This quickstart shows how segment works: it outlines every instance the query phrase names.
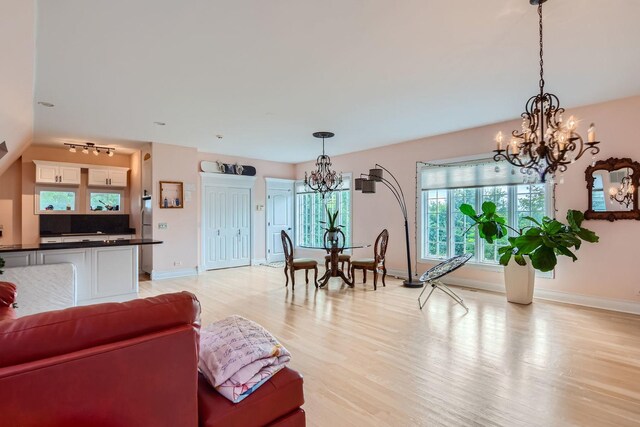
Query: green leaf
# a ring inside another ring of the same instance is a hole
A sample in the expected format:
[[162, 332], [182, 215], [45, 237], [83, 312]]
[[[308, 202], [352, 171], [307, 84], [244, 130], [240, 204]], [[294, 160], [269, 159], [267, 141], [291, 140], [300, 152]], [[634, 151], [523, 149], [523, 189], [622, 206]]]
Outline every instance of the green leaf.
[[474, 208], [471, 205], [467, 204], [463, 204], [459, 207], [459, 211], [463, 214], [474, 219], [476, 218], [476, 212]]
[[546, 272], [550, 271], [554, 269], [557, 263], [557, 258], [553, 249], [545, 246], [541, 246], [535, 251], [529, 255], [532, 262], [533, 267], [538, 270], [542, 272]]
[[543, 243], [546, 247], [557, 248], [558, 246], [558, 244], [548, 237], [543, 235], [541, 238]]
[[581, 227], [581, 225], [584, 220], [584, 215], [582, 212], [575, 210], [570, 210], [567, 212], [567, 216], [566, 218], [569, 225], [576, 233]]
[[504, 266], [508, 265], [512, 255], [512, 253], [511, 251], [507, 251], [501, 256], [499, 260], [500, 264]]
[[545, 231], [549, 234], [555, 234], [559, 232], [564, 228], [563, 224], [556, 220], [552, 220], [544, 225], [544, 227]]
[[539, 236], [541, 233], [541, 229], [536, 227], [531, 227], [533, 228], [529, 228], [525, 233], [526, 236]]
[[577, 261], [577, 256], [571, 251], [567, 248], [562, 246], [559, 246], [555, 249], [561, 254], [569, 257], [572, 258], [573, 262]]
[[485, 222], [487, 223], [482, 223], [480, 227], [482, 229], [483, 233], [485, 236], [485, 238], [490, 237], [493, 239], [499, 234], [499, 229], [496, 223], [494, 222]]
[[582, 239], [586, 241], [591, 243], [595, 243], [599, 241], [599, 237], [592, 231], [585, 228], [580, 228], [578, 232], [577, 230], [577, 235]]
[[526, 261], [523, 255], [517, 254], [514, 257], [514, 259], [518, 265], [523, 266], [527, 266]]
[[532, 222], [538, 226], [541, 227], [542, 225], [539, 221], [534, 218], [530, 216], [526, 216], [521, 219], [525, 219], [528, 220]]
[[519, 253], [523, 254], [530, 254], [538, 248], [543, 244], [542, 238], [539, 236], [532, 236], [527, 235], [516, 238], [515, 243], [518, 249]]
[[493, 202], [489, 201], [485, 201], [482, 205], [482, 210], [485, 215], [491, 215], [495, 214], [496, 210], [496, 206]]
[[503, 246], [499, 248], [498, 251], [499, 254], [503, 254], [506, 252], [511, 252], [513, 251], [513, 247], [511, 246]]

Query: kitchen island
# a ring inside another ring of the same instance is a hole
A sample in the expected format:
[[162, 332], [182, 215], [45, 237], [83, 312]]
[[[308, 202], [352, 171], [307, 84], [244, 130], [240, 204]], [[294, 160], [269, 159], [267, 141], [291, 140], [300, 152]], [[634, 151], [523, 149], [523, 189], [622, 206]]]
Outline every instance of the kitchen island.
[[69, 263], [75, 266], [76, 276], [74, 292], [74, 305], [84, 305], [105, 302], [118, 302], [138, 298], [138, 246], [159, 244], [163, 242], [149, 239], [130, 239], [128, 240], [110, 240], [52, 243], [40, 243], [21, 245], [10, 245], [0, 246], [0, 255], [5, 261], [5, 268], [65, 263]]

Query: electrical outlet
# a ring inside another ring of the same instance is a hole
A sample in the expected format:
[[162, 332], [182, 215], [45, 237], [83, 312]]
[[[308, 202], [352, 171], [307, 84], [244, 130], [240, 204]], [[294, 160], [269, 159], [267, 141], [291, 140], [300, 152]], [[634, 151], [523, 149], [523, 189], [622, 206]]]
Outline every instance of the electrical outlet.
[[168, 224], [166, 223], [158, 223], [158, 229], [166, 229], [168, 228]]

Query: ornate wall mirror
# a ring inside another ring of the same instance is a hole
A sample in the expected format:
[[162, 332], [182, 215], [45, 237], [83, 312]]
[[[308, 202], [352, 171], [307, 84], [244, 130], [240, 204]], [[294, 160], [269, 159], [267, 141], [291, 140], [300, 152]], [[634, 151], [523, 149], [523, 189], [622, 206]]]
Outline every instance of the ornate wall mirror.
[[589, 203], [588, 209], [585, 213], [585, 219], [602, 219], [612, 221], [623, 219], [633, 219], [640, 220], [640, 211], [638, 207], [638, 189], [640, 178], [640, 163], [633, 161], [629, 158], [610, 158], [605, 161], [599, 161], [586, 169], [586, 177]]

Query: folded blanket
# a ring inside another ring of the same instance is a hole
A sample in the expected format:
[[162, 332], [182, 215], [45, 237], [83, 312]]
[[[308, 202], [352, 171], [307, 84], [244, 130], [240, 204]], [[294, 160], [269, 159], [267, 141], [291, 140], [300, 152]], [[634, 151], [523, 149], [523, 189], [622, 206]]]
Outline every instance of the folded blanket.
[[254, 322], [239, 316], [231, 316], [201, 329], [200, 340], [199, 369], [215, 389], [225, 397], [235, 403], [239, 402], [249, 395], [286, 365], [290, 359], [290, 353], [267, 331], [261, 326]]

